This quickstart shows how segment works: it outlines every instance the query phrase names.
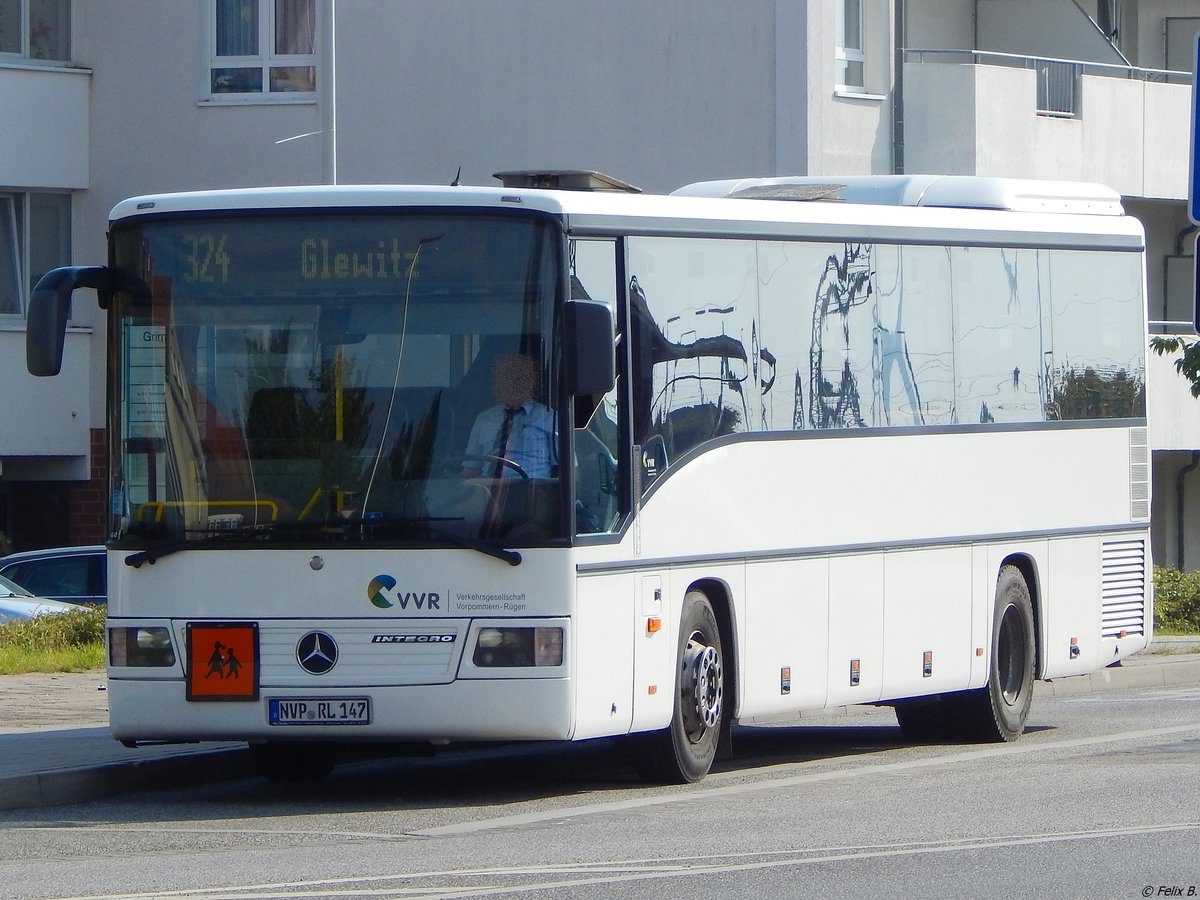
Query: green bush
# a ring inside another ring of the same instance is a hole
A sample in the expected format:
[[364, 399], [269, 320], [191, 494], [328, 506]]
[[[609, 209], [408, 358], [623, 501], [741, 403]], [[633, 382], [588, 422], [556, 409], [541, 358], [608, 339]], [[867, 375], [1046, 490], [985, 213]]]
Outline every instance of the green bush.
[[44, 615], [31, 620], [13, 621], [0, 624], [0, 674], [81, 670], [100, 668], [104, 666], [104, 627], [106, 612], [102, 607], [85, 611], [72, 611], [67, 613]]
[[1183, 572], [1171, 568], [1155, 566], [1154, 573], [1155, 611], [1155, 632], [1167, 634], [1200, 634], [1200, 572]]

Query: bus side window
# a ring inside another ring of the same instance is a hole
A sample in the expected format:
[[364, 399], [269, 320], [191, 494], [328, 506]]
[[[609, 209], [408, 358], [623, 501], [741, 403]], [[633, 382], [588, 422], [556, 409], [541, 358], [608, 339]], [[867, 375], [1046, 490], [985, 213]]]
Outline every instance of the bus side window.
[[632, 349], [631, 380], [632, 384], [633, 442], [637, 445], [645, 445], [652, 436], [653, 372], [655, 361], [655, 347], [666, 341], [653, 319], [643, 292], [635, 276], [629, 285], [630, 309], [629, 321]]
[[[622, 358], [618, 352], [618, 384], [604, 397], [577, 397], [575, 401], [574, 466], [576, 507], [575, 514], [575, 530], [578, 535], [611, 532], [620, 522], [621, 505], [619, 404], [624, 388]], [[571, 299], [603, 302], [616, 312], [619, 284], [617, 278], [616, 243], [608, 239], [575, 239], [570, 242]]]
[[761, 419], [761, 393], [751, 377], [750, 360], [755, 348], [755, 317], [757, 313], [757, 259], [754, 241], [648, 237], [629, 238], [630, 278], [628, 287], [632, 344], [633, 442], [644, 448], [642, 486], [685, 455], [712, 441], [752, 430]]
[[617, 455], [618, 431], [614, 414], [618, 387], [598, 404], [586, 427], [575, 430], [576, 532], [582, 534], [612, 531], [619, 519], [619, 502], [620, 498]]

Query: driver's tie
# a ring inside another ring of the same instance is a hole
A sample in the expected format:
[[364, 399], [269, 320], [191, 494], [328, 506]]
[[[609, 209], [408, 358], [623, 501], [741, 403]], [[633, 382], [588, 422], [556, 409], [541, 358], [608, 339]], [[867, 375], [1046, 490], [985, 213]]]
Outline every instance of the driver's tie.
[[[518, 408], [506, 408], [504, 416], [499, 432], [494, 455], [502, 460], [507, 457], [507, 446], [511, 433], [514, 416], [522, 409]], [[504, 464], [497, 461], [494, 477], [502, 477]]]

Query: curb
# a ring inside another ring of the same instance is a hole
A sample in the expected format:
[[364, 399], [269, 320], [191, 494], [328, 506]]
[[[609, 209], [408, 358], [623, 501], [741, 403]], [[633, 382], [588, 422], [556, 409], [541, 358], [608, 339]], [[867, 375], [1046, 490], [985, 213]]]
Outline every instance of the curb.
[[1200, 654], [1190, 653], [1171, 656], [1143, 657], [1132, 664], [1128, 661], [1122, 666], [1105, 668], [1093, 673], [1035, 683], [1035, 697], [1058, 698], [1088, 693], [1095, 693], [1123, 689], [1192, 684], [1200, 684]]
[[84, 802], [114, 795], [186, 786], [249, 777], [255, 773], [248, 749], [224, 747], [208, 750], [186, 749], [179, 755], [90, 767], [27, 774], [0, 779], [0, 810], [33, 809]]
[[[0, 810], [35, 809], [84, 802], [115, 795], [247, 778], [257, 774], [247, 747], [225, 743], [207, 750], [192, 744], [158, 748], [159, 756], [140, 760], [35, 773], [0, 778]], [[1176, 655], [1146, 656], [1126, 661], [1126, 665], [1107, 668], [1086, 675], [1072, 676], [1035, 684], [1035, 698], [1058, 698], [1125, 689], [1200, 684], [1200, 653], [1184, 653]], [[878, 712], [877, 706], [835, 708], [786, 718], [804, 720]], [[771, 716], [745, 719], [742, 724], [764, 724], [781, 721], [785, 717]]]

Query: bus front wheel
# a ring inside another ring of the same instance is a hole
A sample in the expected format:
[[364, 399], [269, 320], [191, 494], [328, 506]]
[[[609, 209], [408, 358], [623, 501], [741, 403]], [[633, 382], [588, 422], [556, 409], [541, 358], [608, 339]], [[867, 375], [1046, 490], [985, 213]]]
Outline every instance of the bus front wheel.
[[725, 679], [723, 650], [717, 621], [708, 597], [699, 590], [686, 594], [681, 616], [672, 720], [667, 729], [632, 736], [635, 764], [642, 777], [649, 781], [664, 783], [693, 783], [702, 780], [710, 769], [716, 754], [725, 715], [724, 694]]

